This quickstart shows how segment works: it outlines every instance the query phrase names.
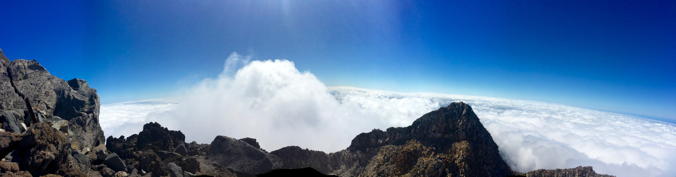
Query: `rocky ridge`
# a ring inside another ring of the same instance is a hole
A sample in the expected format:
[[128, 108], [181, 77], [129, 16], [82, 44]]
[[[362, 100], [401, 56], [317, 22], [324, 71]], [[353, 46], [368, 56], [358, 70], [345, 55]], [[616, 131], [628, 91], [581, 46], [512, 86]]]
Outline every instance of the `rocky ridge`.
[[[184, 134], [179, 131], [170, 130], [154, 122], [146, 124], [141, 132], [127, 137], [104, 137], [98, 121], [99, 103], [97, 94], [84, 80], [76, 79], [65, 81], [53, 76], [35, 60], [8, 60], [0, 49], [0, 156], [0, 176], [101, 176], [105, 177], [142, 176], [221, 176], [225, 177], [266, 176], [293, 176], [298, 175], [321, 176], [328, 174], [345, 177], [352, 176], [368, 177], [375, 176], [504, 176], [519, 175], [511, 170], [500, 156], [498, 148], [468, 104], [454, 103], [424, 115], [408, 127], [389, 128], [385, 131], [375, 130], [357, 135], [347, 149], [329, 154], [293, 146], [285, 147], [271, 152], [261, 149], [255, 138], [236, 139], [218, 135], [210, 144], [186, 143]], [[605, 176], [596, 174], [589, 166], [569, 169], [539, 170], [521, 174], [521, 176]]]

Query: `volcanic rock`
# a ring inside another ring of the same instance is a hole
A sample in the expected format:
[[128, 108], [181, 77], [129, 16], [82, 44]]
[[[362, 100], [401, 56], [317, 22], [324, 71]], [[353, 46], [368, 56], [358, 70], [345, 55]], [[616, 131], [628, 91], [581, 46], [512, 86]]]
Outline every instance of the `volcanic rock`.
[[257, 147], [255, 148], [260, 148], [260, 146], [256, 139], [248, 137], [240, 139], [240, 141], [243, 141], [247, 143], [252, 146]]
[[[89, 87], [86, 81], [78, 79], [66, 81], [53, 76], [35, 60], [8, 60], [0, 49], [0, 159], [0, 176], [100, 176], [104, 177], [145, 176], [172, 176], [176, 177], [193, 176], [243, 177], [255, 175], [264, 176], [327, 176], [322, 173], [346, 177], [407, 176], [450, 176], [459, 177], [470, 176], [499, 177], [515, 175], [501, 157], [497, 146], [469, 105], [461, 102], [451, 104], [426, 114], [407, 127], [389, 128], [385, 131], [377, 130], [357, 135], [347, 149], [329, 154], [294, 146], [286, 147], [267, 153], [254, 138], [236, 139], [219, 135], [209, 144], [185, 143], [185, 135], [179, 131], [170, 130], [154, 122], [144, 124], [142, 132], [129, 136], [109, 137], [105, 140], [99, 124], [99, 99], [95, 90]], [[538, 170], [525, 173], [521, 176], [590, 177], [605, 177], [594, 172], [591, 167], [579, 167], [571, 169]]]
[[118, 171], [124, 171], [126, 170], [126, 166], [124, 161], [116, 154], [115, 153], [111, 153], [105, 158], [104, 163], [106, 165], [113, 170]]
[[278, 157], [281, 161], [282, 166], [279, 168], [286, 169], [299, 168], [303, 168], [310, 167], [317, 170], [322, 173], [329, 173], [331, 169], [330, 165], [331, 163], [329, 156], [325, 153], [320, 151], [315, 151], [307, 149], [303, 149], [297, 146], [289, 146], [270, 152], [274, 155]]
[[[345, 150], [324, 156], [320, 153], [314, 153], [293, 148], [281, 149], [272, 153], [281, 158], [285, 168], [293, 168], [311, 167], [342, 176], [474, 176], [499, 177], [508, 176], [513, 173], [499, 154], [498, 148], [469, 105], [457, 102], [424, 115], [408, 127], [390, 128], [386, 131], [376, 130], [356, 136], [349, 147]], [[328, 166], [317, 165], [328, 160]]]
[[148, 148], [160, 150], [173, 151], [178, 146], [184, 144], [185, 136], [179, 131], [168, 130], [168, 129], [155, 122], [150, 122], [152, 123], [144, 124], [143, 131], [138, 134], [138, 141], [136, 145], [138, 149], [144, 149]]
[[233, 169], [233, 170], [250, 174], [256, 174], [268, 171], [278, 166], [278, 159], [274, 156], [271, 155], [266, 152], [243, 141], [228, 137], [222, 136], [217, 136], [210, 145], [210, 150], [208, 154], [208, 157], [218, 163], [223, 165], [224, 167]]
[[609, 175], [606, 175], [598, 174], [589, 166], [579, 166], [575, 168], [566, 169], [562, 169], [544, 170], [546, 169], [532, 171], [522, 175], [520, 176], [531, 177], [613, 177]]
[[3, 131], [21, 133], [26, 131], [27, 126], [40, 122], [51, 122], [53, 127], [63, 132], [67, 136], [69, 144], [73, 149], [84, 152], [104, 142], [103, 132], [100, 127], [98, 118], [99, 110], [99, 99], [95, 90], [89, 87], [85, 80], [76, 79], [65, 81], [52, 75], [35, 60], [15, 60], [10, 62], [4, 56], [0, 63], [0, 108], [0, 124]]

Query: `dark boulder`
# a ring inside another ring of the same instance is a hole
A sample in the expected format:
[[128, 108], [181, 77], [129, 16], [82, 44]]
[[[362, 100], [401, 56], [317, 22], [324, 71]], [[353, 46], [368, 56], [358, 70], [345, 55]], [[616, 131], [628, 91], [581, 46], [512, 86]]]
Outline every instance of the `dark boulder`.
[[217, 136], [210, 145], [210, 149], [208, 153], [208, 157], [217, 163], [233, 170], [250, 174], [256, 174], [271, 170], [278, 165], [277, 158], [264, 151], [245, 142], [233, 138], [222, 136]]
[[126, 171], [126, 167], [127, 168], [125, 163], [117, 154], [113, 153], [111, 153], [105, 158], [104, 163], [104, 164], [110, 168], [115, 171]]
[[194, 157], [191, 157], [187, 158], [178, 162], [178, 165], [184, 170], [191, 173], [196, 173], [200, 171], [200, 162]]
[[0, 132], [0, 158], [6, 157], [6, 156], [17, 148], [19, 144], [23, 137], [19, 134], [6, 132]]
[[37, 176], [48, 174], [53, 174], [57, 173], [62, 174], [66, 174], [70, 176], [86, 176], [84, 172], [87, 169], [80, 169], [76, 159], [72, 157], [71, 153], [72, 151], [67, 143], [67, 139], [65, 135], [59, 131], [53, 128], [47, 123], [37, 123], [30, 127], [27, 133], [21, 141], [18, 148], [14, 151], [12, 160], [17, 162], [22, 170], [29, 171], [32, 175]]
[[259, 148], [260, 148], [260, 146], [256, 139], [248, 137], [240, 139], [240, 141], [243, 141], [254, 147]]
[[183, 144], [179, 144], [175, 149], [174, 152], [179, 154], [182, 155], [188, 155], [188, 149], [186, 147], [185, 143], [181, 143]]
[[323, 173], [329, 173], [331, 169], [330, 165], [331, 163], [329, 155], [323, 152], [319, 151], [315, 151], [307, 149], [303, 149], [297, 146], [289, 146], [270, 152], [274, 155], [278, 157], [281, 161], [282, 166], [278, 168], [288, 169], [303, 168], [310, 167], [319, 171]]
[[179, 131], [169, 130], [158, 123], [152, 122], [144, 125], [143, 129], [138, 135], [138, 141], [136, 145], [138, 149], [146, 149], [148, 148], [160, 150], [172, 151], [178, 146], [185, 143], [185, 136]]

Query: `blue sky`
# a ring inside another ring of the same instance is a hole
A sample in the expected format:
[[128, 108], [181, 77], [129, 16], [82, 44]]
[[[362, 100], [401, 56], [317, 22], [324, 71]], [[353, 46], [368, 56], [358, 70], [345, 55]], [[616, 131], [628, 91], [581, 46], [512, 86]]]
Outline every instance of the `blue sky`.
[[63, 78], [84, 78], [99, 91], [104, 103], [167, 96], [173, 91], [206, 77], [216, 76], [222, 69], [224, 61], [232, 51], [258, 59], [287, 58], [295, 62], [298, 69], [312, 72], [328, 85], [340, 85], [401, 91], [436, 92], [545, 101], [618, 112], [636, 114], [676, 120], [676, 1], [623, 1], [617, 0], [595, 1], [490, 1], [476, 0], [446, 1], [363, 1], [359, 0], [281, 1], [208, 0], [196, 1], [177, 0], [159, 1], [50, 1], [3, 1], [0, 25], [0, 46], [10, 58], [37, 59], [54, 74]]

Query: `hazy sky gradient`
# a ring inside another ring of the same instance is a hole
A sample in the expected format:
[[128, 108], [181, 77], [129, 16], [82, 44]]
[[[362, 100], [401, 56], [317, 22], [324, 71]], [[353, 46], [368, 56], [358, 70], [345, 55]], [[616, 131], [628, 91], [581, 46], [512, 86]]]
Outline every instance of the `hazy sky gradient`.
[[359, 0], [323, 1], [213, 1], [209, 0], [197, 1], [171, 0], [167, 1], [93, 1], [39, 2], [3, 1], [1, 12], [0, 46], [10, 58], [37, 59], [54, 74], [63, 78], [84, 78], [98, 89], [104, 103], [167, 96], [173, 91], [221, 71], [224, 61], [232, 51], [258, 59], [287, 58], [295, 62], [299, 69], [310, 71], [326, 84], [404, 91], [436, 92], [547, 101], [605, 110], [676, 119], [676, 26], [676, 1], [670, 1], [480, 1], [363, 1]]

